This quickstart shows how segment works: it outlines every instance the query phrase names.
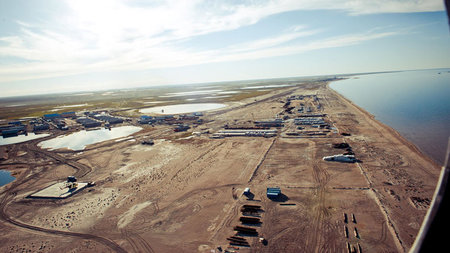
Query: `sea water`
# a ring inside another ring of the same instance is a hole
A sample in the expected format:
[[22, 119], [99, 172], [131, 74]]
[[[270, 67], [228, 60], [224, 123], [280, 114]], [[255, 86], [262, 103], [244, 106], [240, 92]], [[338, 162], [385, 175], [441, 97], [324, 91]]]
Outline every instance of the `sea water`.
[[404, 137], [417, 146], [420, 150], [440, 164], [444, 162], [447, 145], [450, 134], [450, 69], [435, 69], [433, 70], [407, 71], [390, 73], [372, 74], [356, 76], [345, 80], [331, 83], [330, 87], [370, 113], [378, 120], [395, 129]]

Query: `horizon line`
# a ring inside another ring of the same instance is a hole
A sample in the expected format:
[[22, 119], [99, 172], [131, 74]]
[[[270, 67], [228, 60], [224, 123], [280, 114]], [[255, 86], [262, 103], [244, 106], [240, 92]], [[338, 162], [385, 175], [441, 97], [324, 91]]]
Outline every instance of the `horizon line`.
[[39, 96], [51, 95], [66, 94], [89, 93], [93, 93], [107, 91], [128, 90], [132, 89], [133, 90], [154, 88], [158, 87], [167, 86], [195, 85], [215, 84], [220, 83], [229, 83], [247, 81], [277, 80], [283, 79], [296, 78], [307, 78], [333, 76], [349, 76], [360, 75], [377, 74], [386, 73], [401, 72], [412, 71], [431, 70], [446, 69], [450, 69], [450, 67], [439, 67], [437, 68], [409, 69], [403, 70], [388, 70], [380, 71], [358, 72], [354, 73], [326, 74], [315, 75], [295, 76], [278, 77], [266, 78], [256, 78], [233, 80], [228, 80], [216, 81], [204, 82], [182, 83], [156, 84], [155, 85], [143, 86], [125, 87], [119, 88], [107, 89], [85, 90], [75, 91], [48, 93], [40, 93], [20, 95], [4, 96], [0, 96], [0, 100], [6, 99], [17, 98], [21, 98]]

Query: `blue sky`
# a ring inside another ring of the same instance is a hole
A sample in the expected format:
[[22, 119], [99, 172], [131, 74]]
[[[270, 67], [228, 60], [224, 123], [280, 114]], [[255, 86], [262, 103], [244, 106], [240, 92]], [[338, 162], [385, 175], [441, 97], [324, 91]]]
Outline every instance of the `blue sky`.
[[441, 0], [317, 0], [313, 1], [297, 0], [228, 1], [218, 0], [159, 0], [155, 1], [133, 0], [0, 0], [0, 96], [10, 96], [159, 85], [300, 76], [398, 70], [450, 67], [450, 40], [448, 23], [443, 4]]

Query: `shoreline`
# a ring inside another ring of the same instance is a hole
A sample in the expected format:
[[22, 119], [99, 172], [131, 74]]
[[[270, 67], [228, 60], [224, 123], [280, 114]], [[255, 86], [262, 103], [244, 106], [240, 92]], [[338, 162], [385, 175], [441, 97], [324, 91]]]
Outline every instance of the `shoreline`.
[[[405, 237], [406, 227], [402, 222], [406, 217], [400, 214], [405, 207], [396, 206], [392, 206], [393, 202], [389, 201], [387, 197], [394, 192], [394, 189], [388, 190], [388, 187], [384, 187], [380, 179], [377, 180], [377, 173], [372, 169], [381, 169], [386, 174], [399, 169], [395, 167], [404, 167], [411, 170], [409, 177], [413, 177], [417, 178], [421, 174], [427, 177], [422, 179], [429, 183], [438, 180], [441, 166], [433, 159], [420, 150], [416, 145], [401, 135], [398, 131], [386, 124], [376, 119], [376, 117], [352, 101], [329, 86], [331, 82], [327, 82], [325, 86], [327, 91], [344, 103], [349, 111], [352, 109], [361, 114], [366, 121], [377, 133], [379, 137], [367, 133], [364, 137], [375, 138], [370, 142], [365, 144], [369, 146], [373, 145], [378, 146], [382, 144], [380, 148], [393, 149], [384, 145], [391, 145], [401, 154], [406, 155], [403, 159], [410, 159], [415, 156], [416, 167], [407, 162], [406, 166], [400, 164], [396, 166], [382, 168], [385, 166], [362, 164], [360, 166], [362, 173], [368, 173], [367, 181], [371, 186], [371, 191], [374, 195], [374, 199], [384, 216], [391, 232], [392, 238], [396, 238], [395, 243], [399, 252], [407, 252], [414, 242], [410, 240], [417, 238], [417, 233], [409, 236], [412, 238]], [[398, 185], [404, 193], [398, 193], [399, 189], [395, 190], [394, 197], [401, 199], [406, 197], [409, 202], [412, 196], [408, 197], [408, 182], [405, 186], [403, 183]], [[428, 198], [432, 198], [434, 191], [436, 187], [436, 183], [432, 183], [432, 187], [428, 191]], [[421, 224], [426, 214], [419, 214]], [[403, 145], [407, 150], [401, 149]], [[377, 181], [372, 185], [373, 180]], [[429, 209], [428, 205], [425, 210]]]
[[[352, 101], [330, 87], [329, 86], [330, 82], [325, 85], [327, 90], [339, 99], [347, 104], [347, 106], [352, 107], [364, 116], [366, 120], [372, 127], [376, 129], [382, 134], [383, 131], [387, 132], [403, 145], [408, 148], [411, 153], [415, 153], [419, 157], [437, 168], [442, 168], [439, 164], [423, 152], [415, 145], [404, 137], [397, 131], [393, 128], [377, 120], [375, 116], [356, 104]], [[373, 195], [373, 198], [379, 207], [385, 218], [388, 225], [388, 228], [393, 238], [396, 238], [395, 242], [398, 252], [408, 252], [412, 244], [405, 241], [405, 238], [401, 235], [403, 227], [393, 215], [395, 211], [388, 207], [390, 203], [386, 201], [384, 196], [379, 186], [372, 186], [373, 181], [369, 180], [370, 173], [367, 168], [363, 169], [363, 166], [359, 165], [361, 172], [365, 174], [368, 181], [369, 185], [372, 185], [370, 188]], [[428, 171], [423, 168], [420, 168], [429, 175], [433, 174], [432, 171]], [[369, 178], [365, 173], [369, 172], [369, 174]], [[418, 236], [415, 234], [414, 239]]]
[[325, 86], [332, 92], [350, 105], [355, 108], [363, 114], [374, 123], [375, 123], [389, 132], [397, 138], [401, 142], [406, 146], [407, 146], [414, 152], [426, 159], [433, 164], [438, 167], [444, 166], [440, 164], [436, 160], [429, 156], [415, 144], [411, 141], [407, 139], [403, 136], [394, 128], [378, 120], [375, 116], [346, 97], [330, 87], [331, 81]]

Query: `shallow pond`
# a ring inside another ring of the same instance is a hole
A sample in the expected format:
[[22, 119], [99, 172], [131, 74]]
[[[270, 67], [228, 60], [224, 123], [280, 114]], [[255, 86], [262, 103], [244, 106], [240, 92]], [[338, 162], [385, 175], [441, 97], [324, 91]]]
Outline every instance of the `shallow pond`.
[[0, 170], [0, 186], [6, 185], [7, 184], [11, 182], [16, 178], [10, 175], [12, 174], [8, 171], [2, 170]]
[[41, 148], [52, 149], [67, 148], [73, 150], [82, 150], [88, 145], [105, 141], [118, 138], [124, 137], [135, 133], [141, 130], [141, 127], [131, 126], [120, 126], [122, 127], [111, 128], [111, 130], [107, 129], [101, 129], [88, 131], [84, 130], [67, 135], [58, 137], [48, 140], [41, 142], [37, 145], [41, 147]]
[[252, 89], [265, 89], [278, 88], [294, 86], [295, 85], [286, 84], [282, 84], [284, 85], [266, 85], [254, 86], [242, 87], [241, 89], [245, 90]]
[[13, 144], [17, 143], [21, 143], [27, 141], [44, 137], [49, 136], [49, 134], [41, 134], [29, 133], [26, 135], [20, 135], [12, 137], [8, 137], [6, 138], [0, 137], [0, 146], [5, 145]]
[[139, 111], [142, 113], [147, 113], [168, 114], [177, 114], [188, 113], [204, 111], [212, 110], [222, 108], [227, 106], [225, 104], [215, 103], [195, 103], [193, 104], [180, 104], [176, 105], [160, 106], [142, 109]]

